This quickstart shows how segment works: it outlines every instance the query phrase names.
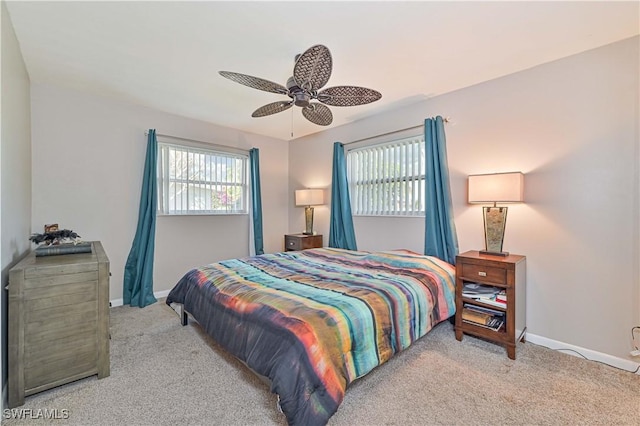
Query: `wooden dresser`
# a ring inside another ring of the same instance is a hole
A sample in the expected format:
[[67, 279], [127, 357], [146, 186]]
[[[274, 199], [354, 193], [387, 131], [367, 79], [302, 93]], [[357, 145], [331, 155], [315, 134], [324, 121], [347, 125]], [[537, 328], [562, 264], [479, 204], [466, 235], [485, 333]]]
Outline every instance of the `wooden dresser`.
[[100, 242], [92, 242], [92, 253], [36, 257], [34, 251], [10, 270], [8, 292], [8, 407], [12, 408], [23, 404], [26, 396], [66, 383], [97, 374], [99, 379], [110, 375], [109, 343], [109, 261]]

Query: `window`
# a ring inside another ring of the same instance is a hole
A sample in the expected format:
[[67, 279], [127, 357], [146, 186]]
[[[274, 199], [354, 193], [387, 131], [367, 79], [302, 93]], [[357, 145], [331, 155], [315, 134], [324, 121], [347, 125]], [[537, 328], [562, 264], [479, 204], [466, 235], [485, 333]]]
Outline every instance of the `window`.
[[247, 214], [247, 185], [248, 163], [248, 156], [229, 152], [215, 151], [208, 149], [162, 143], [159, 143], [158, 168], [158, 211], [162, 214]]
[[425, 145], [423, 135], [387, 143], [350, 150], [347, 154], [347, 167], [352, 210], [353, 215], [397, 216], [423, 216], [425, 211], [424, 199], [425, 165]]

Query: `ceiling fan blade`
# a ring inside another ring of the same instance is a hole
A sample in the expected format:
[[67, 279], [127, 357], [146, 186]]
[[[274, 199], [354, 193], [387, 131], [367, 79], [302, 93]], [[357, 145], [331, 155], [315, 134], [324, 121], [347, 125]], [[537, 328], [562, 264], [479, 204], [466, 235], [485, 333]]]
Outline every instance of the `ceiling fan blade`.
[[374, 90], [362, 87], [352, 86], [335, 86], [323, 90], [317, 94], [316, 98], [321, 102], [328, 105], [337, 106], [353, 106], [367, 104], [379, 100], [382, 96], [380, 93]]
[[331, 75], [332, 69], [332, 59], [331, 54], [328, 48], [322, 45], [314, 45], [298, 57], [294, 66], [293, 76], [296, 83], [300, 88], [309, 91], [317, 91], [327, 83]]
[[293, 105], [293, 101], [280, 101], [265, 105], [259, 108], [252, 113], [252, 117], [262, 117], [270, 115], [284, 111], [288, 109]]
[[302, 109], [303, 116], [313, 123], [324, 126], [330, 125], [332, 123], [333, 117], [331, 112], [329, 108], [324, 105], [317, 103], [312, 103]]
[[283, 94], [287, 95], [288, 91], [283, 85], [260, 78], [238, 73], [226, 71], [219, 71], [220, 75], [226, 78], [249, 87], [269, 92]]

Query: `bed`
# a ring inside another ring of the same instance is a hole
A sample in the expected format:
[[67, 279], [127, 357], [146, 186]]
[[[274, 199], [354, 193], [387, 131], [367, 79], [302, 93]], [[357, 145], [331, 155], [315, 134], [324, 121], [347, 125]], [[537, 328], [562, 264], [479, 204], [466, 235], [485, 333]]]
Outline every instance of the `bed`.
[[380, 252], [353, 251], [329, 248], [277, 253], [217, 262], [191, 270], [172, 289], [166, 300], [167, 304], [179, 304], [218, 343], [259, 375], [268, 379], [272, 392], [278, 394], [279, 404], [290, 425], [324, 425], [339, 407], [349, 384], [387, 361], [455, 312], [454, 289], [455, 267], [439, 259], [404, 250]]

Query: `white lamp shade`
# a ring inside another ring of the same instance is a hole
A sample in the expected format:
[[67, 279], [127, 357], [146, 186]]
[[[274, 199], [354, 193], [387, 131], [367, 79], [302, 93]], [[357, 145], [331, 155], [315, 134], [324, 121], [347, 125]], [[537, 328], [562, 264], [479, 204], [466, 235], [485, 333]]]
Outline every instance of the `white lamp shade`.
[[319, 205], [324, 204], [324, 189], [305, 189], [301, 190], [295, 190], [295, 200], [296, 206], [304, 206]]
[[468, 176], [468, 203], [493, 203], [500, 202], [505, 203], [520, 202], [524, 202], [524, 175], [520, 172], [511, 172], [507, 173], [502, 173], [475, 175]]

